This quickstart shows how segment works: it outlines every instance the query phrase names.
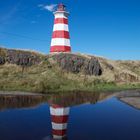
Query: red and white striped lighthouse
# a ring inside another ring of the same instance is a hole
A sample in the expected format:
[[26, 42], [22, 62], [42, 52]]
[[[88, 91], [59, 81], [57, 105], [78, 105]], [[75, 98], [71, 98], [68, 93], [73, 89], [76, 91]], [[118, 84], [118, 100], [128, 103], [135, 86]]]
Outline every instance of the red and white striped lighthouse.
[[67, 129], [68, 119], [69, 115], [70, 107], [62, 107], [58, 105], [51, 105], [50, 108], [51, 119], [52, 127], [52, 131], [53, 139], [56, 140], [66, 140], [67, 138], [66, 133]]
[[50, 53], [66, 52], [71, 52], [70, 39], [69, 32], [68, 21], [68, 17], [69, 13], [66, 10], [65, 5], [61, 4], [58, 4], [57, 10], [54, 13], [55, 18], [54, 20], [54, 24], [52, 38], [51, 42]]

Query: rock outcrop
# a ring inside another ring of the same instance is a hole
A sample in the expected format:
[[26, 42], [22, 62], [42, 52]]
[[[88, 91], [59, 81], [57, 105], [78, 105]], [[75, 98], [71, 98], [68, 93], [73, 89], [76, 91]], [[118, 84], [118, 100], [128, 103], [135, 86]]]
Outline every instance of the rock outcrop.
[[40, 63], [41, 61], [40, 57], [36, 53], [28, 51], [16, 50], [10, 49], [6, 49], [0, 48], [0, 63], [1, 65], [6, 63], [6, 62], [11, 64], [15, 64], [23, 66], [29, 66]]
[[120, 73], [115, 75], [115, 81], [118, 82], [127, 82], [125, 81], [130, 82], [138, 82], [139, 81], [139, 77], [136, 75], [130, 73], [124, 72]]
[[5, 57], [1, 56], [0, 57], [0, 65], [3, 64], [5, 64], [6, 60], [5, 61]]
[[83, 72], [85, 74], [89, 75], [93, 75], [98, 76], [102, 74], [102, 69], [98, 60], [94, 57], [90, 58], [90, 59], [85, 57], [73, 54], [59, 53], [61, 54], [56, 54], [51, 56], [51, 54], [49, 57], [53, 58], [59, 65], [62, 69], [68, 71], [66, 72], [71, 72], [76, 73]]

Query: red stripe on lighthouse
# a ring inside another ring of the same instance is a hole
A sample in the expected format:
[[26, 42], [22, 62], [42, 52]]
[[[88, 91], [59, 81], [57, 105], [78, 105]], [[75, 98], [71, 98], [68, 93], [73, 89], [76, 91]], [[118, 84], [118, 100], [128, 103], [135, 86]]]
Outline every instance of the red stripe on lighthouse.
[[53, 135], [62, 136], [66, 135], [66, 129], [62, 130], [55, 130], [53, 129], [52, 131]]
[[50, 51], [51, 52], [71, 52], [71, 47], [69, 46], [51, 46]]
[[55, 18], [54, 23], [55, 24], [61, 23], [66, 24], [68, 24], [68, 19], [64, 18]]
[[70, 38], [69, 33], [68, 31], [54, 31], [52, 37], [53, 38], [64, 38], [69, 39]]
[[52, 122], [57, 123], [66, 123], [68, 120], [68, 115], [62, 116], [56, 116], [52, 115], [51, 118], [52, 118]]

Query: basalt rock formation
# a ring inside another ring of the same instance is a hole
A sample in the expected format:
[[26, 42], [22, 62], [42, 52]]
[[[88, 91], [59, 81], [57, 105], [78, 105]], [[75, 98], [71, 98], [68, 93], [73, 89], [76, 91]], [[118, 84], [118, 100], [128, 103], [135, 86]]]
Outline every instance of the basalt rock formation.
[[1, 65], [6, 63], [6, 62], [10, 64], [14, 64], [24, 66], [29, 66], [40, 63], [41, 59], [40, 59], [39, 55], [36, 54], [36, 53], [28, 51], [16, 50], [10, 49], [6, 49], [0, 48], [0, 63]]
[[102, 69], [98, 60], [94, 57], [90, 58], [91, 59], [84, 57], [73, 54], [69, 54], [63, 53], [61, 54], [56, 54], [52, 56], [49, 57], [51, 57], [57, 62], [62, 69], [68, 71], [66, 72], [71, 72], [76, 73], [83, 72], [85, 74], [89, 75], [93, 75], [98, 76], [102, 74]]

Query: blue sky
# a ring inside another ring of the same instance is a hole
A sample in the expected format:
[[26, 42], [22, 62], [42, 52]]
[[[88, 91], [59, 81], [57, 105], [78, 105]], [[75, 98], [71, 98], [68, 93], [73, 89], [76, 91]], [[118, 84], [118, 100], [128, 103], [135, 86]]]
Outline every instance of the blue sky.
[[113, 59], [133, 59], [140, 60], [140, 0], [4, 0], [0, 0], [0, 45], [9, 48], [14, 48], [29, 49], [39, 51], [45, 53], [49, 53], [54, 18], [52, 12], [46, 10], [42, 7], [51, 4], [56, 4], [62, 2], [66, 5], [69, 12], [70, 12], [69, 21], [69, 25], [71, 40], [72, 51], [102, 56]]

